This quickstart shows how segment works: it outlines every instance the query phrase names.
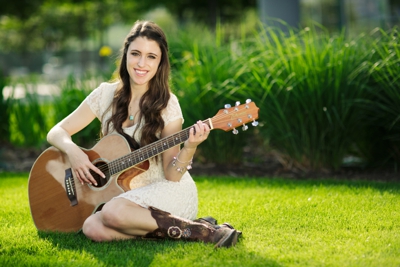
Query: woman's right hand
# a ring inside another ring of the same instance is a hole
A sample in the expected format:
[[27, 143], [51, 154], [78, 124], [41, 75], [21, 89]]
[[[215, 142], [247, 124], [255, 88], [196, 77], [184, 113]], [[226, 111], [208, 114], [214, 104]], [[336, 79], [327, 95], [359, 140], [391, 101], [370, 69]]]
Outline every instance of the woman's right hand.
[[97, 186], [97, 183], [92, 174], [93, 173], [97, 173], [100, 177], [105, 178], [104, 173], [99, 170], [96, 166], [91, 163], [87, 154], [82, 151], [78, 146], [71, 146], [66, 153], [67, 154], [73, 171], [78, 179], [83, 186], [85, 183]]
[[82, 185], [86, 183], [94, 185], [98, 185], [92, 174], [97, 174], [104, 178], [106, 177], [98, 168], [91, 163], [88, 157], [72, 140], [71, 136], [86, 127], [96, 116], [91, 109], [85, 99], [80, 106], [74, 111], [51, 129], [47, 135], [47, 139], [49, 143], [56, 147], [67, 155], [73, 172]]

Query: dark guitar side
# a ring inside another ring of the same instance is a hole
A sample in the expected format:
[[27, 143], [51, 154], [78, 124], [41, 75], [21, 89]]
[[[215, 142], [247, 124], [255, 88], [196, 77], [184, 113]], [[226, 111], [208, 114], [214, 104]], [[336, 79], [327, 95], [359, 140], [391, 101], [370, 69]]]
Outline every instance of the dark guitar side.
[[[108, 182], [104, 185], [100, 187], [95, 187], [87, 184], [81, 185], [73, 173], [78, 204], [72, 207], [67, 195], [64, 181], [65, 177], [65, 170], [71, 168], [67, 156], [55, 147], [50, 147], [41, 154], [32, 167], [29, 178], [28, 190], [31, 213], [34, 222], [38, 230], [68, 232], [77, 232], [82, 228], [84, 221], [102, 205], [116, 196], [130, 189], [129, 186], [130, 181], [137, 175], [148, 169], [149, 165], [148, 160], [121, 173], [116, 174], [108, 178]], [[91, 162], [96, 165], [107, 163], [130, 153], [131, 151], [127, 142], [121, 135], [115, 134], [111, 134], [102, 139], [90, 150], [82, 149], [88, 156]]]

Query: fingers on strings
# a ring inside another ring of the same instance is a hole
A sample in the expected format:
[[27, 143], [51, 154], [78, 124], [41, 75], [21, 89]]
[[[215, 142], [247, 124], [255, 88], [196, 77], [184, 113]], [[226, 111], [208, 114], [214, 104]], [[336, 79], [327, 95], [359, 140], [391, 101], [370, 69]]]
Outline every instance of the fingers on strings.
[[193, 127], [193, 135], [196, 137], [202, 137], [206, 138], [208, 135], [210, 131], [210, 130], [209, 126], [201, 121], [198, 121]]

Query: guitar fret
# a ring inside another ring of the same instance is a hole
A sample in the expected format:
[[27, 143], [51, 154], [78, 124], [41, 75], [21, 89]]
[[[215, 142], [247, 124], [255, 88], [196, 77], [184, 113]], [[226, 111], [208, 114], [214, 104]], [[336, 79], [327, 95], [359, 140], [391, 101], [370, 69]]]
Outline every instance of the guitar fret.
[[109, 163], [109, 170], [111, 175], [118, 173], [135, 165], [163, 152], [168, 149], [174, 146], [181, 144], [189, 138], [189, 132], [190, 128], [186, 128], [180, 132], [168, 137], [159, 140], [152, 144], [147, 147], [146, 146], [138, 149], [134, 151], [129, 154], [124, 156]]
[[111, 162], [108, 164], [108, 168], [111, 176], [112, 175], [114, 174], [113, 167], [113, 162]]
[[116, 162], [115, 167], [115, 172], [117, 173], [121, 171], [120, 164], [120, 160], [122, 159], [120, 159]]
[[[115, 173], [118, 173], [120, 171], [119, 166], [120, 165], [114, 164], [114, 169]], [[118, 162], [119, 161], [115, 162], [118, 163]]]
[[109, 166], [110, 175], [113, 175], [115, 173], [114, 170], [114, 164], [115, 163], [111, 162], [108, 164]]
[[147, 158], [144, 154], [143, 150], [141, 148], [140, 152], [141, 151], [139, 159], [140, 159], [140, 162], [145, 160]]
[[152, 154], [154, 155], [158, 154], [158, 151], [156, 147], [153, 147], [152, 150]]
[[147, 158], [151, 158], [153, 156], [151, 152], [153, 152], [147, 148], [145, 150], [147, 157]]
[[175, 136], [174, 140], [174, 144], [177, 145], [182, 143], [182, 139], [180, 134], [176, 135], [178, 136]]
[[140, 162], [140, 156], [141, 150], [139, 149], [135, 151], [135, 158], [136, 162]]

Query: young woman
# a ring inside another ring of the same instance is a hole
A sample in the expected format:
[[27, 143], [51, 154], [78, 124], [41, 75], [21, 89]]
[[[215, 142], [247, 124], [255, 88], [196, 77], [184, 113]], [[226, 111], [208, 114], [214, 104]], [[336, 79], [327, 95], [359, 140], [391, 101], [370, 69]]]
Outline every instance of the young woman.
[[[52, 128], [48, 134], [48, 142], [62, 151], [67, 155], [74, 173], [84, 187], [87, 183], [97, 185], [91, 171], [105, 177], [103, 172], [90, 162], [86, 154], [72, 141], [71, 136], [81, 130], [97, 117], [102, 123], [102, 134], [118, 133], [124, 136], [134, 150], [176, 133], [182, 130], [183, 118], [180, 106], [176, 96], [169, 90], [169, 78], [170, 66], [168, 56], [168, 47], [165, 35], [157, 24], [147, 21], [137, 21], [126, 38], [121, 51], [121, 58], [118, 71], [119, 79], [113, 83], [103, 83], [90, 94], [76, 110]], [[235, 244], [240, 233], [227, 224], [218, 226], [203, 220], [191, 221], [196, 218], [198, 201], [196, 185], [187, 170], [191, 168], [192, 159], [198, 145], [208, 138], [210, 128], [199, 120], [189, 131], [189, 136], [181, 150], [179, 146], [172, 147], [160, 155], [150, 159], [150, 168], [132, 179], [130, 186], [131, 190], [121, 194], [105, 204], [101, 211], [94, 214], [87, 218], [83, 226], [83, 233], [89, 238], [96, 241], [109, 241], [117, 239], [129, 239], [137, 237], [154, 238], [170, 238], [214, 243], [216, 247], [228, 247]]]

